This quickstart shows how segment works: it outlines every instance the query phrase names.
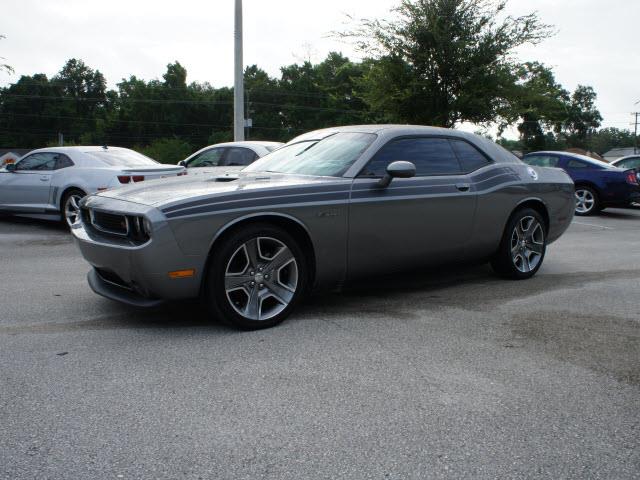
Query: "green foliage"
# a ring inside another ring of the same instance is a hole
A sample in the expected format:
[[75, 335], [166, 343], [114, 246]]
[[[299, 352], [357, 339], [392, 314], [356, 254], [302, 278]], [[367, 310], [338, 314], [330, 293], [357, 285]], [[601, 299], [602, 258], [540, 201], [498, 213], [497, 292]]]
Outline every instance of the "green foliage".
[[510, 57], [515, 48], [528, 43], [536, 44], [551, 34], [550, 28], [540, 22], [535, 13], [516, 18], [508, 16], [498, 21], [506, 2], [487, 0], [403, 0], [395, 10], [396, 18], [385, 20], [362, 19], [355, 30], [337, 34], [344, 38], [354, 40], [359, 49], [373, 58], [363, 86], [363, 98], [375, 113], [390, 120], [452, 127], [462, 121], [481, 123], [493, 122], [505, 112], [518, 66]]
[[605, 153], [609, 150], [615, 148], [634, 147], [634, 136], [632, 132], [628, 130], [623, 130], [611, 127], [609, 128], [605, 128], [591, 134], [588, 145], [588, 149], [601, 155]]
[[169, 164], [176, 164], [190, 155], [194, 150], [192, 145], [178, 138], [161, 138], [151, 142], [151, 144], [146, 146], [136, 146], [135, 149], [141, 153], [162, 163]]
[[[0, 63], [0, 72], [5, 71], [3, 72], [9, 73], [13, 73], [14, 70], [13, 69], [10, 65], [6, 64]], [[3, 35], [0, 35], [0, 40], [7, 38]], [[5, 58], [4, 57], [0, 57], [0, 60], [5, 60]]]

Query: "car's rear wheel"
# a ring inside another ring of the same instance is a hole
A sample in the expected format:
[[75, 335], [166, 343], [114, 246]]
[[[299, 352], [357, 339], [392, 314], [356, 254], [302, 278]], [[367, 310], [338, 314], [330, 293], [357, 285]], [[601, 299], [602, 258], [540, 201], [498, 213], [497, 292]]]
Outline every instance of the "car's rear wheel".
[[542, 264], [546, 251], [546, 235], [544, 218], [535, 210], [530, 208], [524, 208], [514, 213], [508, 223], [498, 250], [491, 261], [493, 269], [503, 277], [515, 279], [526, 279], [532, 277], [538, 271]]
[[227, 236], [215, 250], [209, 268], [205, 290], [208, 304], [216, 317], [240, 329], [251, 330], [271, 327], [281, 322], [290, 314], [306, 289], [308, 271], [305, 255], [295, 239], [280, 227], [267, 224], [256, 224], [243, 227]]
[[73, 189], [67, 192], [66, 192], [61, 203], [62, 209], [62, 222], [68, 226], [69, 228], [79, 220], [80, 214], [80, 208], [79, 204], [81, 199], [86, 195], [82, 190], [77, 189]]
[[576, 186], [575, 193], [576, 205], [575, 210], [575, 214], [579, 216], [587, 216], [595, 214], [601, 210], [598, 194], [592, 188], [585, 186]]

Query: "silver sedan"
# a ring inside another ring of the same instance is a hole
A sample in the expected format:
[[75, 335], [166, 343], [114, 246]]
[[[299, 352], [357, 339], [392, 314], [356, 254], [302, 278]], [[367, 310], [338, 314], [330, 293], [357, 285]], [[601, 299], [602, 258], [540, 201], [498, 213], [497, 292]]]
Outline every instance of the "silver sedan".
[[70, 226], [77, 221], [79, 213], [79, 202], [84, 196], [128, 184], [149, 180], [186, 174], [184, 167], [179, 166], [163, 165], [148, 157], [129, 149], [114, 147], [83, 147], [77, 146], [39, 149], [31, 152], [16, 163], [7, 165], [0, 169], [0, 212], [2, 213], [46, 219], [62, 220]]

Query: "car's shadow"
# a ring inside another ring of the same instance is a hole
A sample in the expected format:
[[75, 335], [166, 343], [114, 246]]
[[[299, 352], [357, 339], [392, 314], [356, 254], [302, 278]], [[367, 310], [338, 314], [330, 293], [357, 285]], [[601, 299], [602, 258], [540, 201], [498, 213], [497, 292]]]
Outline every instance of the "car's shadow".
[[31, 219], [33, 218], [6, 215], [0, 214], [0, 224], [22, 227], [28, 229], [31, 227], [36, 228], [38, 232], [49, 233], [68, 233], [69, 229], [62, 222], [53, 220]]

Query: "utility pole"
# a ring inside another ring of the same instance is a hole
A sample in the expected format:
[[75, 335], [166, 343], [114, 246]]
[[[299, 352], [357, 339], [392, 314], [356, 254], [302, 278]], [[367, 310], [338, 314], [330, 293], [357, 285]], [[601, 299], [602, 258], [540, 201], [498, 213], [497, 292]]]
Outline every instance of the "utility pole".
[[62, 133], [60, 131], [58, 134], [58, 146], [62, 147], [63, 145], [64, 147], [64, 137]]
[[640, 112], [634, 112], [631, 114], [635, 116], [634, 129], [634, 155], [638, 153], [638, 127]]
[[235, 0], [235, 30], [234, 35], [235, 45], [234, 56], [235, 70], [234, 93], [234, 141], [244, 141], [244, 135], [245, 125], [244, 116], [244, 95], [243, 62], [243, 35], [242, 4], [242, 0]]

